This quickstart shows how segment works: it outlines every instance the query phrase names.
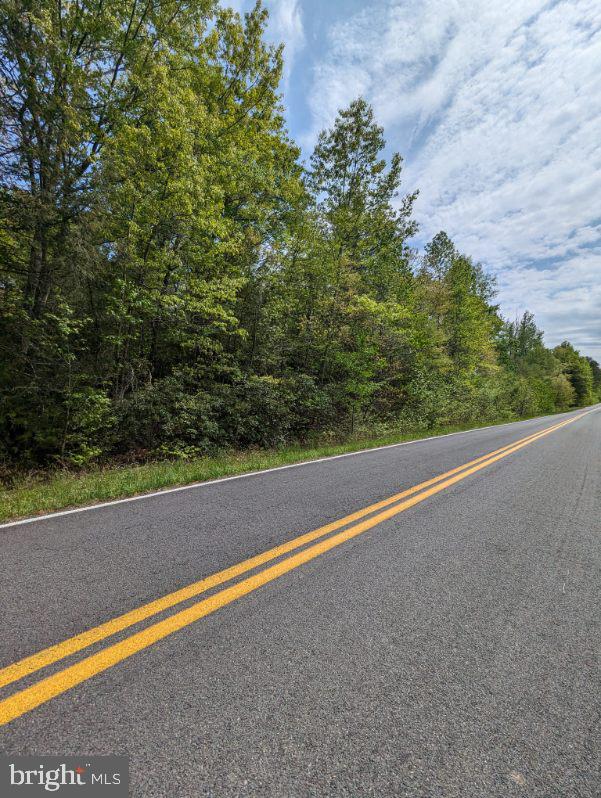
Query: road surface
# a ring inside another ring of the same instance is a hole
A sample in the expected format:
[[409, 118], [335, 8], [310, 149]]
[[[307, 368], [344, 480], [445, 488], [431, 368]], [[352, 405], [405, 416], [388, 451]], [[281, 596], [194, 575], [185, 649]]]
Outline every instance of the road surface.
[[495, 796], [601, 796], [601, 411], [593, 409], [375, 450], [1, 528], [0, 752], [11, 754], [128, 754], [134, 797], [249, 796], [394, 796], [480, 798]]

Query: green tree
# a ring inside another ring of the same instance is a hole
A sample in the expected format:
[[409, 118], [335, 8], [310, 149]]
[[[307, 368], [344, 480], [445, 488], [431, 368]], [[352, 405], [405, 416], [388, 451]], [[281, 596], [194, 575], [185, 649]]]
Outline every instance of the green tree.
[[440, 340], [454, 369], [470, 374], [489, 370], [496, 365], [495, 335], [501, 325], [496, 307], [490, 303], [494, 295], [494, 284], [479, 264], [475, 264], [467, 256], [460, 254], [446, 232], [441, 231], [426, 245], [418, 275], [422, 290], [422, 300], [439, 333]]
[[258, 4], [245, 20], [207, 0], [177, 6], [167, 0], [73, 4], [43, 2], [32, 8], [14, 0], [3, 0], [0, 28], [0, 109], [6, 148], [2, 155], [2, 241], [7, 256], [0, 347], [7, 390], [3, 396], [3, 438], [7, 451], [29, 449], [37, 457], [56, 456], [78, 458], [97, 450], [92, 440], [106, 437], [115, 415], [102, 412], [105, 426], [87, 410], [78, 422], [77, 403], [105, 408], [108, 400], [119, 416], [119, 402], [183, 368], [182, 391], [208, 391], [232, 361], [242, 331], [234, 308], [265, 242], [277, 232], [294, 196], [301, 191], [296, 151], [285, 134], [277, 89], [282, 68], [281, 50], [263, 43], [266, 13]]
[[562, 364], [563, 372], [570, 382], [575, 394], [575, 404], [578, 406], [585, 406], [592, 403], [594, 399], [593, 394], [593, 374], [591, 366], [586, 357], [581, 356], [577, 350], [567, 341], [565, 341], [553, 350], [555, 355]]
[[494, 282], [441, 231], [419, 257], [410, 242], [417, 229], [412, 210], [417, 193], [401, 193], [402, 160], [398, 152], [385, 159], [385, 136], [366, 100], [354, 100], [319, 137], [306, 171], [285, 128], [279, 88], [283, 49], [265, 43], [266, 12], [259, 3], [243, 18], [212, 0], [88, 0], [84, 2], [0, 0], [0, 459], [10, 467], [54, 463], [79, 465], [100, 457], [186, 456], [220, 446], [272, 445], [312, 435], [392, 425], [414, 427], [509, 418], [587, 404], [601, 392], [599, 366], [566, 343], [548, 351], [531, 313], [512, 323], [503, 322], [494, 303]]
[[524, 365], [526, 361], [538, 357], [544, 348], [542, 331], [537, 328], [532, 312], [525, 311], [521, 318], [514, 321], [505, 323], [499, 333], [499, 347], [505, 364], [511, 368], [518, 369]]
[[322, 297], [314, 328], [319, 328], [320, 350], [318, 357], [320, 378], [338, 382], [348, 403], [353, 418], [386, 383], [386, 351], [382, 341], [405, 340], [404, 349], [408, 349], [408, 329], [413, 290], [412, 252], [407, 241], [418, 229], [411, 216], [416, 193], [400, 196], [402, 160], [398, 153], [393, 154], [388, 165], [382, 155], [385, 145], [382, 128], [375, 123], [371, 107], [361, 98], [339, 113], [332, 128], [321, 132], [311, 159], [307, 183], [315, 202], [318, 234], [313, 258], [322, 286]]
[[593, 382], [592, 389], [597, 399], [601, 400], [601, 368], [598, 362], [592, 358], [587, 356], [586, 358], [591, 368], [592, 378]]

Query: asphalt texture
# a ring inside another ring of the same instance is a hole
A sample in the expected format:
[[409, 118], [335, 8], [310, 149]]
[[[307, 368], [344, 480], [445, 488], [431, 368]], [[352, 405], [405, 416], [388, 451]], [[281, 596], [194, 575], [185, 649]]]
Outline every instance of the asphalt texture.
[[[0, 728], [0, 752], [10, 754], [129, 754], [133, 796], [184, 797], [409, 796], [423, 798], [491, 798], [495, 796], [601, 797], [601, 409], [521, 449], [66, 692]], [[574, 415], [566, 414], [369, 452], [0, 529], [0, 667], [308, 531]], [[20, 689], [12, 684], [1, 697]], [[65, 666], [58, 662], [42, 675]]]

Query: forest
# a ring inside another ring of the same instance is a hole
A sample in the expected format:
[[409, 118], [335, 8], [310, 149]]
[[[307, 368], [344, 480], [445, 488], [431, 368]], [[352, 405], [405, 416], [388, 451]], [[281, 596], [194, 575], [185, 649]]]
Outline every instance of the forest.
[[414, 244], [419, 222], [414, 213], [418, 187], [403, 185], [403, 157], [388, 153], [384, 135], [369, 104], [360, 97], [340, 111], [332, 127], [321, 132], [307, 160], [287, 132], [280, 88], [284, 53], [266, 40], [267, 14], [259, 2], [244, 18], [210, 0], [0, 0], [0, 461], [6, 473], [26, 469], [192, 457], [226, 449], [266, 447], [387, 430], [433, 430], [442, 426], [509, 420], [589, 405], [601, 398], [601, 368], [566, 341], [550, 350], [531, 313], [507, 321], [498, 311], [493, 278], [442, 230], [420, 252]]

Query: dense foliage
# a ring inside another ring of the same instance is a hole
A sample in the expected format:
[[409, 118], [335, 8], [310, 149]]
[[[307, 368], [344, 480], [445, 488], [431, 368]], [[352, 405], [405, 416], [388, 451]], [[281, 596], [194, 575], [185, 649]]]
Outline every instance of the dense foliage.
[[0, 456], [7, 466], [59, 463], [82, 464], [99, 458], [187, 455], [222, 446], [272, 445], [325, 432], [336, 434], [385, 427], [425, 427], [551, 412], [592, 402], [601, 391], [601, 372], [595, 362], [582, 356], [567, 342], [549, 351], [530, 313], [515, 322], [504, 322], [494, 304], [494, 282], [441, 231], [420, 256], [409, 244], [417, 229], [412, 207], [417, 194], [400, 194], [402, 158], [383, 159], [384, 135], [364, 100], [354, 101], [320, 137], [306, 169], [286, 132], [278, 92], [283, 52], [264, 43], [266, 15], [260, 4], [243, 19], [211, 0], [35, 0], [0, 0]]

